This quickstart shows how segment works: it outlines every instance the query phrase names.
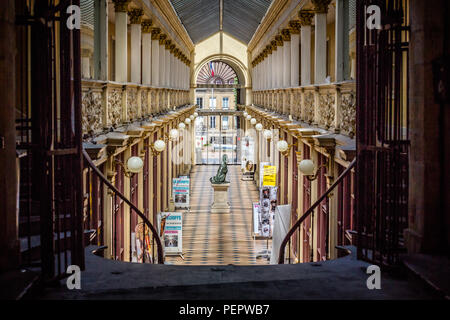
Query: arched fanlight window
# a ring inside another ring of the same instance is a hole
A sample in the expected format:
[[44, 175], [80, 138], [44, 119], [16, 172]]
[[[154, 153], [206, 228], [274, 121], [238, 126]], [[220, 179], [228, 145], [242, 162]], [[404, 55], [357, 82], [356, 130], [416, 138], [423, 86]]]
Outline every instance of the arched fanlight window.
[[221, 61], [211, 61], [203, 66], [198, 75], [197, 80], [197, 84], [234, 84], [237, 77], [235, 72], [232, 67], [225, 63]]

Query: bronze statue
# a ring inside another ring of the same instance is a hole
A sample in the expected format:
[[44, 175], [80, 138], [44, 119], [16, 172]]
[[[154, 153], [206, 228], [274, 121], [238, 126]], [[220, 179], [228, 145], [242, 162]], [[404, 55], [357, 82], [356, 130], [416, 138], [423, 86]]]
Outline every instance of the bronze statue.
[[227, 181], [225, 181], [227, 172], [228, 172], [227, 165], [227, 155], [223, 155], [222, 160], [222, 162], [218, 169], [216, 176], [210, 178], [210, 182], [214, 184], [219, 184], [230, 183]]

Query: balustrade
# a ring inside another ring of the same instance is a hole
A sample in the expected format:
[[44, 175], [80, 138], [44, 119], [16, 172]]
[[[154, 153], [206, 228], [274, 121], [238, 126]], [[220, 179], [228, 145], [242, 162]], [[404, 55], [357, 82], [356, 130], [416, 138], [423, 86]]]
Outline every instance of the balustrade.
[[123, 123], [135, 121], [135, 120], [148, 117], [170, 109], [175, 106], [178, 107], [189, 103], [189, 92], [184, 90], [161, 88], [157, 88], [145, 85], [133, 84], [126, 84], [106, 81], [86, 80], [82, 80], [82, 127], [83, 135], [91, 135], [100, 133], [106, 129], [117, 126]]
[[257, 91], [253, 91], [253, 100], [256, 105], [274, 111], [285, 114], [290, 114], [294, 119], [308, 123], [333, 132], [340, 133], [353, 137], [355, 133], [356, 109], [356, 89], [354, 80], [345, 82], [320, 85], [315, 85], [273, 90]]

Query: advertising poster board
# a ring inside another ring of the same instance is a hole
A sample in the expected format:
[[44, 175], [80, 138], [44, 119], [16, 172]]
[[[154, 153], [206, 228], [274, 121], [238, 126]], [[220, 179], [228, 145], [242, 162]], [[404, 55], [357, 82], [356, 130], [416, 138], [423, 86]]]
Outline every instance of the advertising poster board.
[[170, 255], [175, 255], [182, 254], [182, 212], [162, 212], [158, 214], [158, 232], [164, 247], [165, 254]]
[[269, 162], [260, 162], [259, 175], [259, 187], [262, 187], [263, 185], [264, 166], [269, 166], [272, 164]]
[[[148, 227], [145, 228], [145, 237], [143, 232], [144, 226], [143, 222], [141, 222], [136, 225], [134, 234], [132, 232], [132, 262], [144, 263], [151, 263], [151, 246], [150, 237], [149, 233], [150, 231]], [[144, 259], [144, 253], [145, 255], [145, 262]], [[145, 251], [144, 249], [145, 246]]]
[[246, 181], [250, 181], [254, 180], [255, 163], [254, 158], [254, 140], [252, 136], [247, 136], [242, 139], [241, 144], [242, 155], [241, 162], [241, 169], [243, 173], [242, 180]]
[[255, 236], [259, 236], [260, 234], [261, 229], [260, 210], [260, 204], [256, 202], [257, 203], [253, 203], [252, 209], [253, 207], [253, 232]]
[[276, 171], [277, 167], [276, 166], [272, 166], [266, 165], [263, 169], [263, 186], [276, 186]]
[[272, 247], [270, 260], [270, 264], [278, 264], [279, 250], [282, 242], [289, 230], [290, 224], [291, 208], [291, 204], [287, 205], [281, 205], [276, 207], [275, 214], [273, 233], [272, 240]]
[[268, 238], [272, 238], [274, 220], [275, 216], [275, 211], [277, 204], [277, 187], [268, 186], [264, 186], [260, 188], [260, 219], [261, 223], [260, 236]]
[[188, 208], [189, 206], [189, 197], [190, 179], [187, 177], [181, 177], [177, 178], [173, 178], [173, 196], [175, 207], [180, 208]]

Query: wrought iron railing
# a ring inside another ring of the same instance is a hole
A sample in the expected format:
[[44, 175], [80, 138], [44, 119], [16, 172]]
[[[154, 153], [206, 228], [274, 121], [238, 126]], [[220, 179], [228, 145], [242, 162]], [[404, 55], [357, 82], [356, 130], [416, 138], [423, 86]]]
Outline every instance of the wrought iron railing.
[[[142, 254], [137, 257], [139, 262], [164, 264], [164, 257], [163, 248], [158, 233], [145, 214], [138, 209], [137, 206], [128, 199], [106, 178], [93, 162], [86, 151], [83, 149], [83, 155], [87, 165], [88, 177], [93, 174], [103, 186], [104, 191], [107, 189], [112, 200], [112, 207], [113, 212], [124, 203], [130, 207], [130, 212], [133, 219], [138, 217], [142, 220], [139, 224], [141, 229], [139, 233], [142, 235], [141, 242], [142, 246], [136, 251]], [[125, 260], [118, 244], [122, 240], [125, 235], [124, 230], [124, 225], [123, 221], [119, 221], [117, 215], [112, 213], [112, 228], [113, 232], [112, 243], [113, 247], [112, 249], [114, 258], [121, 260]], [[93, 188], [89, 188], [87, 194], [87, 200], [88, 206], [87, 211], [90, 213], [98, 207], [91, 206], [96, 197], [93, 192]], [[129, 236], [130, 252], [131, 254], [132, 234], [137, 230], [131, 230], [130, 226], [130, 232], [126, 235]], [[103, 238], [97, 228], [96, 232], [91, 238]], [[105, 241], [100, 241], [100, 245], [105, 244]], [[98, 217], [101, 213], [96, 212], [95, 215]], [[88, 220], [91, 215], [88, 214], [86, 218]], [[91, 224], [87, 220], [84, 224]], [[136, 239], [140, 237], [135, 233]], [[124, 209], [121, 214], [124, 214]], [[133, 217], [133, 214], [138, 216]]]
[[[306, 241], [309, 242], [301, 249], [309, 251], [304, 256], [310, 253], [310, 258], [305, 260], [313, 263], [314, 257], [313, 249], [314, 245], [309, 244], [310, 240], [315, 238], [315, 232], [324, 232], [325, 238], [327, 241], [325, 250], [329, 251], [328, 244], [330, 229], [328, 220], [326, 221], [325, 226], [320, 224], [314, 227], [314, 214], [317, 208], [325, 202], [325, 205], [328, 206], [329, 197], [333, 191], [335, 191], [339, 185], [343, 183], [345, 178], [349, 176], [356, 163], [356, 157], [336, 180], [314, 203], [291, 228], [283, 240], [280, 249], [278, 261], [279, 264], [284, 264], [286, 261], [285, 257], [287, 252], [287, 259], [288, 263], [292, 263], [292, 250], [298, 252], [302, 243]], [[326, 252], [325, 256], [328, 257], [330, 253]], [[329, 219], [330, 214], [325, 218]], [[342, 245], [338, 243], [335, 245]]]

